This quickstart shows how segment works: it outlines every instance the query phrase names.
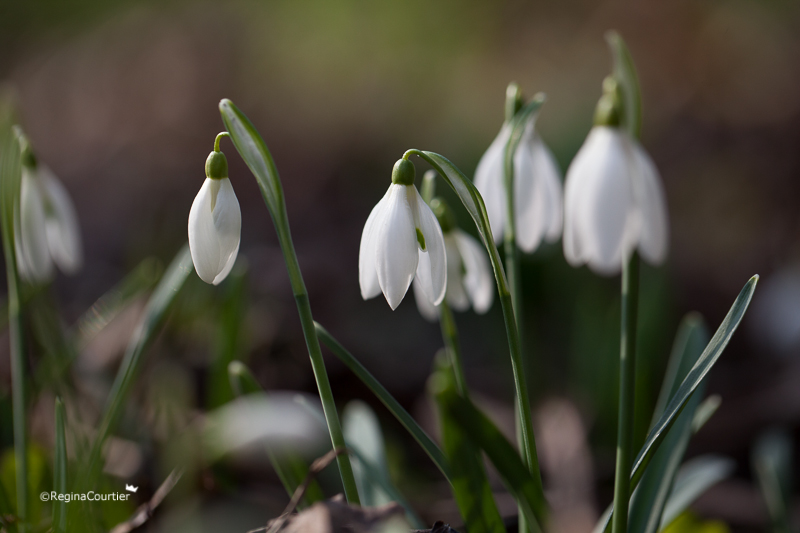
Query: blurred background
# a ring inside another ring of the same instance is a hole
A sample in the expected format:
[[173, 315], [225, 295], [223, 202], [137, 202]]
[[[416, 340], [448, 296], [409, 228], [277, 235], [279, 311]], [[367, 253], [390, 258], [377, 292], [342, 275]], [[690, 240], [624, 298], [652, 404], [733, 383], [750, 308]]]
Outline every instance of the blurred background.
[[[670, 212], [671, 246], [665, 267], [643, 267], [636, 424], [639, 444], [644, 440], [677, 325], [686, 311], [700, 311], [713, 331], [751, 274], [763, 276], [748, 316], [709, 378], [709, 393], [722, 395], [721, 408], [690, 444], [688, 457], [712, 451], [736, 459], [735, 476], [712, 489], [694, 508], [702, 516], [726, 521], [734, 531], [760, 531], [768, 520], [749, 465], [753, 442], [763, 430], [778, 425], [797, 435], [800, 419], [800, 29], [800, 4], [787, 0], [753, 1], [441, 2], [291, 1], [1, 1], [0, 9], [0, 79], [16, 88], [22, 123], [40, 158], [62, 179], [78, 208], [87, 256], [83, 271], [53, 284], [66, 326], [145, 259], [154, 268], [167, 263], [186, 240], [188, 209], [203, 180], [204, 161], [222, 124], [216, 104], [230, 97], [261, 131], [281, 172], [293, 235], [316, 319], [349, 348], [432, 433], [436, 428], [425, 386], [440, 339], [438, 326], [423, 321], [410, 297], [393, 313], [382, 298], [362, 302], [358, 285], [358, 246], [364, 221], [389, 184], [391, 167], [407, 148], [443, 153], [469, 176], [502, 124], [505, 85], [516, 80], [528, 98], [540, 90], [549, 95], [537, 127], [565, 170], [591, 127], [594, 107], [611, 64], [603, 33], [616, 28], [628, 43], [639, 72], [643, 98], [643, 143], [661, 172]], [[124, 474], [152, 492], [159, 483], [159, 449], [195, 417], [232, 397], [223, 375], [228, 360], [245, 360], [266, 390], [316, 391], [275, 230], [253, 178], [227, 139], [222, 141], [243, 218], [241, 251], [234, 275], [215, 289], [192, 276], [158, 343], [150, 350], [121, 433], [139, 458]], [[619, 277], [603, 278], [565, 264], [560, 241], [523, 258], [526, 359], [539, 431], [556, 443], [564, 431], [587, 438], [591, 449], [586, 516], [596, 515], [610, 502], [613, 477], [619, 325]], [[447, 486], [427, 458], [359, 381], [332, 356], [327, 362], [337, 402], [359, 398], [374, 407], [384, 429], [392, 476], [426, 520], [459, 520]], [[485, 317], [458, 313], [468, 381], [482, 405], [513, 435], [513, 383], [499, 304]], [[208, 517], [238, 509], [242, 532], [280, 511], [286, 500], [272, 474], [233, 461], [221, 476], [201, 476], [196, 485]], [[106, 390], [142, 305], [139, 301], [82, 351], [76, 364], [98, 391]], [[0, 346], [1, 445], [11, 444], [8, 343], [5, 331]], [[149, 414], [148, 406], [168, 402], [177, 409], [166, 430]], [[32, 436], [46, 448], [52, 412]], [[178, 496], [167, 517], [188, 512]], [[465, 230], [475, 233], [460, 205], [456, 213]], [[514, 503], [507, 497], [500, 510], [513, 515]]]

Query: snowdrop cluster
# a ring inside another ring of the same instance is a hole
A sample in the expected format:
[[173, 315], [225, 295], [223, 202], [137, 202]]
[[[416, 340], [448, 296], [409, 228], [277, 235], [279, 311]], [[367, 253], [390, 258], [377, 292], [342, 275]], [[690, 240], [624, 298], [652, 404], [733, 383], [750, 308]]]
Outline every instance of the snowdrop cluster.
[[216, 148], [208, 157], [206, 163], [206, 178], [191, 207], [188, 224], [188, 235], [191, 257], [198, 276], [207, 283], [217, 285], [225, 279], [233, 267], [239, 250], [241, 229], [241, 214], [239, 204], [228, 176], [228, 165], [224, 154]]
[[15, 251], [18, 271], [21, 278], [32, 283], [44, 283], [53, 278], [54, 265], [67, 274], [75, 274], [83, 265], [83, 248], [77, 215], [67, 190], [48, 167], [38, 161], [28, 141], [23, 136], [21, 140], [22, 148], [22, 160], [18, 222], [15, 226]]

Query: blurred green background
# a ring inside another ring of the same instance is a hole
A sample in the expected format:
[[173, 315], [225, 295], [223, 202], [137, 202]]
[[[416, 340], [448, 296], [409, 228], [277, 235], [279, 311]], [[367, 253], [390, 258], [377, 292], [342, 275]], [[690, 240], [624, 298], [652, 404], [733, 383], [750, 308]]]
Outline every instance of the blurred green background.
[[[315, 314], [418, 418], [433, 426], [424, 385], [440, 342], [438, 326], [422, 321], [410, 297], [393, 313], [381, 297], [363, 303], [358, 289], [357, 260], [362, 224], [388, 185], [392, 164], [410, 147], [443, 153], [469, 175], [502, 123], [505, 85], [516, 80], [528, 97], [541, 90], [549, 96], [537, 126], [565, 170], [587, 133], [610, 59], [602, 34], [613, 27], [625, 37], [639, 71], [644, 105], [642, 141], [662, 173], [671, 219], [671, 251], [666, 267], [643, 269], [637, 419], [640, 442], [645, 435], [676, 325], [685, 312], [698, 309], [715, 329], [746, 279], [758, 272], [766, 285], [775, 272], [800, 280], [800, 3], [791, 1], [472, 1], [408, 2], [327, 1], [131, 2], [1, 0], [0, 9], [0, 78], [16, 87], [23, 125], [39, 154], [65, 183], [78, 208], [87, 254], [84, 271], [54, 284], [65, 324], [72, 324], [85, 309], [147, 256], [168, 261], [185, 240], [188, 210], [204, 178], [203, 165], [221, 124], [216, 103], [230, 97], [254, 121], [274, 155], [283, 180], [293, 234]], [[268, 390], [316, 391], [275, 232], [252, 176], [227, 140], [222, 142], [244, 219], [238, 272], [216, 290], [192, 277], [161, 340], [153, 347], [132, 404], [145, 412], [149, 395], [168, 394], [182, 417], [214, 407], [231, 397], [223, 376], [227, 359], [245, 359]], [[620, 281], [566, 266], [559, 242], [523, 259], [525, 351], [536, 406], [564, 397], [577, 406], [592, 446], [598, 510], [609, 501], [615, 433]], [[723, 395], [723, 407], [693, 442], [689, 455], [715, 450], [740, 460], [736, 478], [717, 487], [697, 505], [700, 512], [727, 520], [736, 528], [758, 528], [766, 519], [747, 466], [751, 443], [760, 430], [775, 423], [796, 428], [800, 419], [800, 332], [791, 329], [800, 305], [780, 299], [791, 290], [775, 284], [772, 300], [783, 302], [789, 340], [778, 347], [753, 315], [772, 316], [776, 302], [758, 303], [710, 377], [710, 392]], [[469, 384], [512, 433], [512, 380], [499, 305], [487, 317], [459, 314]], [[437, 473], [401, 429], [343, 366], [330, 359], [329, 370], [338, 402], [361, 398], [373, 405], [381, 418], [401, 488], [425, 486], [417, 502], [426, 518], [454, 510], [424, 503], [429, 493], [446, 500], [447, 487], [429, 487]], [[107, 387], [140, 306], [81, 354], [78, 369]], [[151, 479], [153, 450], [140, 437], [157, 433], [145, 413], [128, 419], [128, 435], [145, 457], [133, 475]], [[0, 341], [0, 394], [7, 414], [10, 379], [7, 340]], [[233, 469], [239, 492], [260, 480]], [[47, 430], [33, 425], [34, 439], [47, 446]], [[7, 416], [0, 434], [4, 448], [11, 442]], [[211, 495], [238, 491], [211, 484]], [[465, 212], [458, 213], [462, 225], [474, 234]]]

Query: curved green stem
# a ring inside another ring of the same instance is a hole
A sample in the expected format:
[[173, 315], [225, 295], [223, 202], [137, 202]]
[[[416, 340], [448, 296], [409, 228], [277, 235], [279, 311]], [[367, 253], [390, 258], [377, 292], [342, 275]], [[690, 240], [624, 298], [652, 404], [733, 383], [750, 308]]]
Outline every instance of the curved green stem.
[[215, 138], [214, 145], [214, 151], [216, 152], [220, 152], [220, 144], [221, 140], [224, 136], [229, 138], [230, 136], [229, 132], [225, 131], [226, 132], [219, 132]]
[[[308, 295], [292, 240], [280, 178], [272, 156], [262, 138], [251, 122], [230, 100], [225, 99], [220, 102], [219, 107], [223, 121], [237, 150], [254, 175], [274, 224], [287, 268], [300, 319], [302, 329], [321, 400], [332, 443], [334, 449], [345, 448], [346, 445], [315, 328]], [[359, 506], [360, 502], [349, 454], [337, 454], [337, 461], [347, 502]]]
[[541, 477], [536, 449], [527, 385], [525, 379], [520, 341], [509, 286], [497, 248], [494, 243], [483, 200], [470, 181], [448, 160], [434, 153], [411, 149], [404, 154], [404, 158], [416, 155], [428, 162], [450, 185], [457, 193], [475, 222], [489, 255], [496, 281], [507, 334], [516, 393], [516, 406], [520, 415], [519, 419], [521, 428], [521, 453], [524, 463], [529, 467], [538, 492], [543, 493]]
[[455, 376], [456, 384], [459, 393], [467, 399], [469, 396], [464, 369], [457, 327], [455, 321], [452, 311], [445, 300], [440, 305], [440, 325], [447, 352], [451, 362]]
[[622, 307], [620, 357], [620, 371], [617, 450], [614, 495], [614, 510], [612, 524], [612, 533], [625, 533], [627, 529], [628, 511], [631, 486], [630, 476], [632, 457], [632, 435], [634, 412], [635, 388], [635, 358], [638, 300], [639, 272], [639, 260], [638, 253], [634, 251], [628, 263], [623, 266], [622, 279]]

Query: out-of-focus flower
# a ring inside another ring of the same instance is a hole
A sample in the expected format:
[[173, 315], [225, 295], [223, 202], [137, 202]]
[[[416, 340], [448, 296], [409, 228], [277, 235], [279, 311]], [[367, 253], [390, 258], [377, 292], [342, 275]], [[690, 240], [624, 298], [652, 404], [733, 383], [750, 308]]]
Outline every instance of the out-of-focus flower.
[[73, 274], [81, 268], [83, 263], [82, 243], [77, 215], [74, 207], [65, 188], [49, 168], [38, 162], [27, 142], [23, 139], [22, 167], [21, 172], [19, 214], [19, 223], [15, 227], [15, 248], [19, 273], [22, 278], [30, 282], [41, 283], [50, 280], [53, 275], [53, 263], [66, 274]]
[[[467, 310], [471, 304], [476, 313], [483, 314], [491, 307], [494, 295], [494, 278], [486, 252], [478, 241], [457, 227], [454, 218], [443, 200], [435, 198], [431, 202], [431, 207], [438, 220], [443, 233], [447, 264], [447, 278], [445, 300], [449, 306], [458, 311]], [[420, 282], [416, 278], [412, 284], [417, 305], [421, 315], [433, 323], [439, 319], [439, 309], [428, 298]]]
[[443, 234], [435, 215], [421, 197], [414, 184], [415, 168], [409, 160], [401, 159], [394, 165], [391, 184], [386, 194], [373, 209], [368, 218], [362, 233], [359, 255], [359, 279], [362, 297], [366, 300], [383, 293], [393, 311], [399, 305], [405, 295], [412, 280], [417, 279], [427, 297], [433, 305], [438, 305], [444, 298], [448, 275]]
[[217, 285], [225, 279], [233, 267], [239, 250], [241, 229], [241, 214], [239, 204], [228, 176], [227, 162], [223, 153], [215, 150], [211, 152], [206, 162], [206, 179], [194, 200], [189, 214], [188, 227], [188, 236], [191, 255], [198, 276], [207, 283]]
[[[517, 246], [525, 252], [533, 252], [543, 240], [554, 242], [559, 238], [562, 228], [562, 189], [559, 170], [556, 160], [535, 129], [534, 121], [530, 121], [526, 126], [519, 144], [514, 154], [514, 209]], [[499, 243], [503, 238], [508, 215], [504, 168], [505, 148], [511, 134], [511, 124], [506, 122], [479, 162], [476, 170], [474, 182], [485, 202], [494, 239]]]
[[594, 126], [567, 171], [565, 186], [564, 254], [567, 260], [573, 266], [587, 265], [595, 272], [608, 275], [618, 273], [636, 248], [645, 260], [653, 264], [660, 264], [665, 260], [668, 248], [668, 218], [666, 204], [659, 174], [653, 162], [638, 142], [619, 126], [619, 97], [616, 83], [612, 80], [604, 82], [605, 93], [598, 104]]

